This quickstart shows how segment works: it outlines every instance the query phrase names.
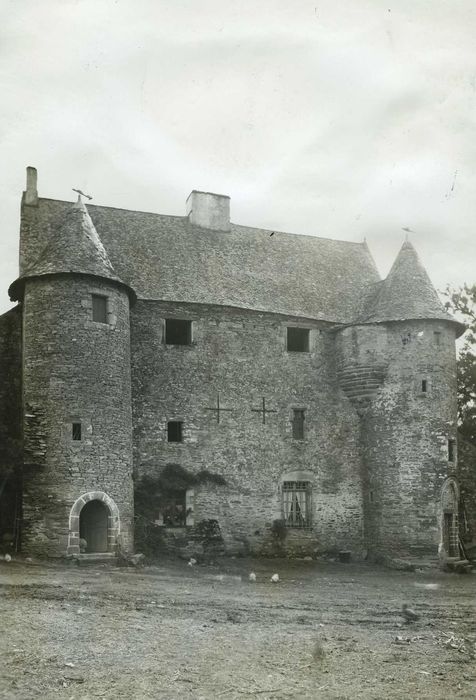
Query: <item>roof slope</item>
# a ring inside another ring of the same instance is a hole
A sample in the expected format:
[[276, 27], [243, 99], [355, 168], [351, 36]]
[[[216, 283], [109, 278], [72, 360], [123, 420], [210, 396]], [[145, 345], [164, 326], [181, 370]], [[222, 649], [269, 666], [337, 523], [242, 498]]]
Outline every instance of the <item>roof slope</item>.
[[[353, 319], [368, 291], [380, 278], [366, 244], [276, 232], [231, 224], [231, 231], [216, 231], [191, 225], [187, 217], [170, 216], [98, 206], [88, 204], [88, 212], [106, 252], [106, 258], [95, 249], [91, 258], [92, 235], [86, 236], [87, 249], [80, 247], [78, 260], [77, 243], [64, 242], [70, 226], [74, 241], [78, 227], [70, 224], [71, 203], [41, 198], [36, 209], [36, 249], [42, 252], [33, 267], [28, 264], [24, 274], [46, 274], [50, 271], [68, 270], [85, 272], [122, 280], [143, 299], [225, 305], [288, 315], [346, 323]], [[56, 230], [62, 231], [56, 244]], [[48, 263], [48, 257], [53, 255], [54, 263]]]
[[396, 321], [410, 319], [438, 319], [450, 321], [454, 321], [453, 317], [446, 312], [413, 246], [409, 241], [405, 241], [386, 279], [375, 289], [375, 294], [368, 299], [366, 311], [364, 315], [366, 322], [373, 322]]
[[366, 289], [380, 279], [366, 244], [276, 232], [271, 236], [270, 231], [231, 224], [231, 231], [216, 231], [191, 225], [186, 217], [167, 216], [91, 206], [90, 212], [116, 270], [133, 287], [140, 298], [224, 305], [339, 322], [349, 321], [356, 314], [356, 302], [362, 298]]
[[48, 241], [37, 258], [26, 266], [21, 277], [12, 284], [10, 289], [12, 298], [17, 298], [21, 293], [24, 279], [28, 278], [61, 273], [79, 273], [103, 278], [119, 283], [124, 284], [115, 271], [85, 206], [79, 196], [78, 201], [68, 206], [63, 212], [59, 225], [54, 228], [49, 227], [50, 233]]

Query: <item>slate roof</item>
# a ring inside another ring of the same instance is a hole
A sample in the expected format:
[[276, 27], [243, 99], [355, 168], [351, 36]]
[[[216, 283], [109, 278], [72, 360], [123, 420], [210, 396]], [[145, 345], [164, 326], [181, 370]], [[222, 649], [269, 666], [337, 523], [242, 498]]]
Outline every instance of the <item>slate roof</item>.
[[193, 226], [186, 217], [165, 215], [92, 205], [72, 205], [68, 202], [40, 198], [36, 212], [38, 233], [44, 237], [43, 249], [36, 261], [29, 263], [11, 289], [18, 292], [24, 277], [71, 271], [103, 277], [127, 286], [141, 299], [223, 305], [345, 324], [357, 321], [367, 323], [414, 318], [433, 318], [453, 320], [444, 310], [432, 285], [411, 244], [404, 245], [387, 279], [382, 282], [366, 244], [278, 232], [231, 224], [231, 231], [217, 231]]
[[79, 196], [78, 201], [68, 206], [63, 212], [60, 223], [54, 229], [50, 227], [48, 241], [37, 259], [29, 262], [20, 278], [13, 283], [10, 288], [10, 294], [12, 298], [18, 298], [22, 295], [23, 280], [30, 277], [35, 277], [61, 273], [78, 273], [110, 280], [125, 286], [123, 281], [116, 274], [87, 210]]
[[386, 279], [376, 286], [373, 293], [367, 300], [366, 307], [362, 319], [367, 323], [416, 319], [436, 319], [456, 322], [452, 316], [446, 312], [413, 246], [409, 241], [405, 241]]
[[[133, 289], [141, 299], [176, 301], [224, 305], [338, 322], [350, 321], [356, 314], [356, 303], [362, 300], [368, 287], [380, 279], [366, 243], [356, 243], [277, 232], [270, 236], [271, 231], [232, 224], [230, 231], [215, 231], [191, 225], [187, 217], [171, 216], [88, 205], [88, 211], [106, 251], [116, 275]], [[56, 200], [39, 199], [38, 215], [44, 229], [61, 227], [63, 219], [71, 204]]]

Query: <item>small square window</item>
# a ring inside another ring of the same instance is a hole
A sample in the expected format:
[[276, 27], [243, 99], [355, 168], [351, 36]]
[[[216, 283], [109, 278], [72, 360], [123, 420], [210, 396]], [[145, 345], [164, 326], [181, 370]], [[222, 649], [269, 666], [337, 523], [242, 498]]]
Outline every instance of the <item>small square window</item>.
[[455, 462], [456, 460], [456, 441], [453, 439], [449, 439], [448, 442], [448, 461], [451, 462]]
[[287, 350], [290, 352], [309, 352], [309, 336], [310, 332], [308, 328], [287, 327]]
[[192, 341], [192, 322], [188, 320], [176, 319], [165, 319], [165, 344], [182, 345], [190, 345]]
[[82, 437], [82, 427], [81, 423], [77, 422], [73, 422], [72, 425], [72, 440], [75, 441], [81, 441]]
[[167, 438], [168, 442], [183, 442], [182, 429], [182, 422], [178, 421], [169, 421], [167, 424]]
[[304, 440], [304, 427], [305, 411], [301, 409], [294, 409], [293, 413], [292, 428], [293, 435], [293, 439], [300, 440]]
[[99, 323], [107, 324], [107, 297], [95, 294], [92, 294], [92, 320]]

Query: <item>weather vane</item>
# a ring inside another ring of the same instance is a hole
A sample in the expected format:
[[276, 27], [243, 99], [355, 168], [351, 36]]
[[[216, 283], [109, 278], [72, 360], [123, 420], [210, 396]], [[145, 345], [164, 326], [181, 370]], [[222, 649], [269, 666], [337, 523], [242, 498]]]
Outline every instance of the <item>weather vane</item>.
[[85, 197], [89, 200], [93, 199], [92, 198], [92, 196], [90, 196], [87, 194], [86, 194], [79, 189], [72, 188], [72, 190]]

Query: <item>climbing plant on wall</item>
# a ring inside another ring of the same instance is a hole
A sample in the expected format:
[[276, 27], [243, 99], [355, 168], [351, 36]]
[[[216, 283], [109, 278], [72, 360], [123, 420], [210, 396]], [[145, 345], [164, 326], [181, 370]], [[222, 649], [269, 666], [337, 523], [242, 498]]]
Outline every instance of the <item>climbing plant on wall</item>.
[[447, 310], [455, 314], [468, 328], [464, 336], [458, 355], [458, 408], [459, 430], [465, 439], [476, 445], [476, 284], [472, 286], [466, 284], [456, 289], [448, 287], [446, 293], [448, 300], [445, 305]]

